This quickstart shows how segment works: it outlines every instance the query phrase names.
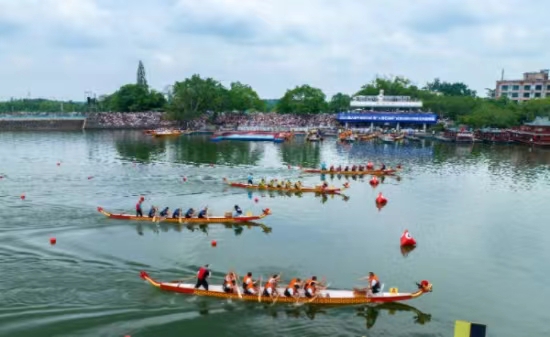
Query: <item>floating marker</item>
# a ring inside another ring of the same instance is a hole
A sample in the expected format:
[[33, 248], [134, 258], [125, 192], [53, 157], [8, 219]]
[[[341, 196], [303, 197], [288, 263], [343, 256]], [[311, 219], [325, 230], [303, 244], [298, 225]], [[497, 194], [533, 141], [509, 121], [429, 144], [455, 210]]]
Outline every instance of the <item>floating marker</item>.
[[87, 179], [90, 180], [94, 177], [92, 176], [88, 176]]
[[55, 237], [51, 237], [53, 238], [49, 238], [51, 239], [49, 240], [51, 245], [55, 245], [56, 243], [56, 238]]
[[412, 237], [407, 229], [405, 229], [400, 239], [400, 243], [401, 247], [409, 246], [413, 246], [416, 245], [416, 240]]
[[186, 182], [187, 181], [187, 177], [184, 176], [183, 178], [183, 182]]
[[22, 194], [20, 197], [21, 200], [25, 200], [26, 197], [25, 194]]
[[387, 198], [382, 195], [382, 192], [380, 192], [377, 197], [376, 200], [376, 204], [381, 206], [386, 205], [388, 201]]
[[254, 202], [258, 203], [259, 199], [256, 197], [255, 199], [254, 197]]
[[214, 247], [218, 246], [217, 245], [217, 244], [216, 240], [212, 240], [211, 242], [211, 246]]
[[57, 166], [60, 166], [61, 164], [61, 162], [57, 162]]

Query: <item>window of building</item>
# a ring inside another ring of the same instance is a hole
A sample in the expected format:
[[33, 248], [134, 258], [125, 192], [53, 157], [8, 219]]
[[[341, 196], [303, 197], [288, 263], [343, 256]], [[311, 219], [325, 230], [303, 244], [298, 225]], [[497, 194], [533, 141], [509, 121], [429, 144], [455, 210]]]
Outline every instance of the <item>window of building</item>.
[[507, 91], [509, 87], [508, 85], [502, 85], [501, 88], [502, 91]]
[[512, 98], [518, 98], [519, 94], [517, 92], [513, 92], [511, 95]]
[[542, 90], [542, 85], [536, 85], [535, 88], [535, 90]]
[[548, 91], [550, 91], [550, 85], [548, 85], [547, 88]]
[[524, 90], [530, 90], [531, 86], [529, 85], [524, 85]]
[[501, 92], [501, 97], [508, 97], [508, 93], [504, 92], [502, 94]]
[[[519, 85], [513, 85], [512, 90], [516, 91], [519, 90]], [[550, 91], [550, 87], [549, 85], [549, 89]]]
[[524, 93], [523, 96], [523, 98], [529, 98], [530, 97], [530, 93]]
[[534, 96], [536, 98], [540, 98], [541, 97], [541, 93], [535, 93]]

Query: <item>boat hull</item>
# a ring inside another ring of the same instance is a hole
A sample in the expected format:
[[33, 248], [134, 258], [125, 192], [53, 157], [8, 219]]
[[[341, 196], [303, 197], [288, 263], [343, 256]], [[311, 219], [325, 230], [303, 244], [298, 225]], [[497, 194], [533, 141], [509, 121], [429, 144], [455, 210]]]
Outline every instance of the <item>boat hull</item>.
[[300, 189], [290, 188], [265, 187], [261, 187], [258, 185], [252, 185], [244, 183], [230, 182], [226, 181], [227, 184], [233, 187], [252, 189], [269, 191], [292, 192], [304, 192], [324, 194], [339, 194], [347, 187], [341, 188], [327, 188], [325, 189], [308, 187], [304, 187]]
[[[265, 209], [263, 214], [259, 215], [236, 217], [232, 217], [216, 216], [205, 218], [181, 218], [181, 223], [179, 218], [175, 218], [167, 217], [168, 218], [155, 217], [155, 220], [162, 220], [162, 222], [177, 223], [187, 224], [192, 223], [204, 224], [211, 223], [244, 223], [259, 220], [271, 214], [271, 212], [269, 209]], [[127, 214], [116, 214], [105, 211], [101, 206], [96, 209], [102, 214], [109, 218], [113, 219], [122, 220], [143, 221], [147, 221], [152, 222], [154, 218], [146, 217], [138, 217], [133, 215]]]
[[[284, 288], [277, 288], [277, 292], [281, 294], [277, 299], [277, 303], [305, 303], [315, 305], [340, 306], [349, 305], [359, 305], [373, 303], [386, 303], [407, 301], [421, 296], [424, 294], [432, 291], [432, 285], [428, 284], [423, 287], [419, 286], [419, 289], [415, 292], [409, 293], [385, 292], [368, 297], [362, 291], [346, 290], [320, 290], [317, 297], [309, 298], [303, 296], [303, 291], [300, 291], [301, 296], [298, 298], [291, 298], [283, 296]], [[167, 282], [159, 282], [153, 279], [144, 271], [141, 271], [140, 277], [156, 288], [166, 291], [190, 295], [200, 296], [224, 299], [240, 300], [254, 302], [263, 302], [272, 303], [274, 300], [266, 296], [250, 295], [231, 293], [224, 293], [221, 285], [210, 285], [208, 291], [201, 289], [195, 289], [193, 284], [185, 283], [181, 283], [177, 281]]]

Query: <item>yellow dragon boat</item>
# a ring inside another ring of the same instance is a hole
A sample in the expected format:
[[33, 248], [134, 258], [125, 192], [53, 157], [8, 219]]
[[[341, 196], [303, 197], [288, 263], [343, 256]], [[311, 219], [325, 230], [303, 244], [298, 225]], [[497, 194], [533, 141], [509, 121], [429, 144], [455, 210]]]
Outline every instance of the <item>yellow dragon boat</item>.
[[342, 188], [330, 187], [323, 188], [319, 186], [311, 187], [292, 188], [280, 187], [276, 187], [262, 186], [254, 184], [250, 184], [237, 182], [231, 182], [224, 178], [224, 182], [228, 184], [229, 186], [242, 188], [262, 190], [270, 191], [293, 192], [310, 192], [322, 194], [341, 194], [345, 189], [349, 188], [349, 184], [345, 183]]

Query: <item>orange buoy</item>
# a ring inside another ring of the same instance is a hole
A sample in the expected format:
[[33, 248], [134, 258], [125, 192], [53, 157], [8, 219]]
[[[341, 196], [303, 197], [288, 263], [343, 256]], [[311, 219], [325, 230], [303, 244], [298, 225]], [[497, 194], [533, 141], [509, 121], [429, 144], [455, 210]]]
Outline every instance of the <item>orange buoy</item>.
[[56, 238], [55, 237], [51, 237], [50, 240], [49, 239], [51, 245], [55, 245], [56, 243]]
[[20, 197], [21, 200], [25, 200], [26, 197], [25, 194], [22, 194]]
[[211, 242], [211, 246], [214, 247], [218, 246], [217, 245], [217, 244], [216, 240], [212, 240]]
[[405, 229], [400, 239], [400, 243], [401, 247], [408, 246], [412, 246], [416, 245], [416, 240], [412, 237], [407, 229]]
[[380, 192], [377, 197], [376, 200], [376, 204], [382, 206], [387, 204], [387, 198], [382, 195], [382, 192]]

